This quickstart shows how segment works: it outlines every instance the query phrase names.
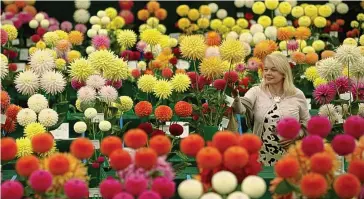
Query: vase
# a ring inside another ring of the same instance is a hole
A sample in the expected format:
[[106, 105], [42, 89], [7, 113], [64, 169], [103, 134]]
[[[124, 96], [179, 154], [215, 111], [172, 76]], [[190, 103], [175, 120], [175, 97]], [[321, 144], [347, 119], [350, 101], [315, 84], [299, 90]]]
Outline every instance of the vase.
[[204, 126], [202, 127], [203, 135], [204, 139], [207, 141], [211, 141], [216, 132], [218, 132], [218, 127], [216, 126]]

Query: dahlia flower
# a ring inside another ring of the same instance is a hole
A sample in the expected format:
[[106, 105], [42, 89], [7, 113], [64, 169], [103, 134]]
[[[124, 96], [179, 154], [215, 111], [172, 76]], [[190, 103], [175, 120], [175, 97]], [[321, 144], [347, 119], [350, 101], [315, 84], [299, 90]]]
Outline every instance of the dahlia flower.
[[236, 188], [238, 184], [238, 183], [237, 179], [235, 175], [229, 171], [221, 171], [214, 174], [211, 180], [212, 186], [215, 191], [221, 194], [228, 194], [234, 191]]
[[49, 71], [55, 68], [55, 61], [53, 55], [49, 52], [51, 51], [43, 50], [37, 50], [31, 55], [30, 60], [30, 65], [31, 69], [37, 74], [41, 76], [44, 72]]
[[333, 104], [325, 104], [327, 105], [322, 105], [319, 109], [319, 115], [322, 116], [328, 117], [331, 123], [334, 124], [338, 123], [339, 121], [342, 117], [339, 113], [336, 112], [335, 107]]
[[106, 81], [104, 78], [99, 75], [92, 75], [88, 77], [86, 81], [86, 85], [91, 87], [97, 90], [104, 86]]
[[240, 62], [245, 58], [245, 54], [244, 47], [240, 41], [238, 40], [227, 39], [219, 46], [221, 57], [222, 59], [228, 61], [232, 63], [236, 63]]
[[31, 109], [29, 108], [24, 108], [19, 111], [16, 118], [19, 125], [24, 126], [25, 126], [31, 123], [36, 121], [37, 117], [36, 113]]
[[87, 10], [83, 9], [79, 9], [74, 12], [73, 18], [77, 23], [86, 24], [88, 21], [90, 17], [90, 14]]
[[103, 77], [109, 80], [117, 81], [122, 80], [124, 80], [128, 78], [129, 72], [128, 66], [126, 61], [125, 61], [122, 59], [116, 58], [110, 61], [113, 61], [104, 69], [103, 73]]
[[66, 84], [66, 82], [64, 78], [62, 73], [54, 71], [46, 71], [42, 76], [40, 80], [41, 87], [47, 94], [51, 94], [54, 95], [63, 92], [65, 88]]
[[152, 92], [155, 85], [157, 81], [157, 79], [152, 75], [147, 74], [142, 76], [138, 79], [137, 85], [140, 90], [147, 93], [151, 93]]
[[331, 102], [335, 97], [336, 93], [335, 89], [328, 85], [321, 85], [317, 87], [316, 87], [313, 94], [315, 101], [320, 104], [327, 104]]
[[268, 39], [270, 39], [274, 41], [277, 39], [277, 28], [273, 26], [270, 26], [266, 28], [264, 32], [264, 33]]
[[21, 137], [21, 138], [16, 139], [17, 151], [17, 155], [16, 155], [18, 158], [30, 155], [34, 152], [33, 151], [31, 141], [29, 138], [25, 137]]
[[154, 45], [153, 46], [158, 44], [160, 39], [161, 39], [162, 34], [157, 30], [155, 29], [148, 29], [144, 31], [140, 34], [140, 39], [150, 45]]
[[178, 187], [178, 195], [182, 198], [200, 198], [204, 192], [202, 183], [198, 180], [192, 179], [187, 179], [189, 180], [184, 180]]
[[299, 46], [298, 47], [298, 42], [295, 40], [289, 40], [287, 43], [287, 49], [291, 51], [296, 51], [297, 50]]
[[105, 132], [110, 130], [111, 128], [111, 123], [109, 121], [103, 120], [105, 121], [101, 121], [99, 124], [99, 128], [100, 130]]
[[354, 99], [359, 100], [364, 100], [364, 83], [358, 83], [360, 84], [356, 84], [352, 85], [352, 94], [354, 98]]
[[26, 126], [25, 126], [24, 130], [24, 134], [27, 138], [31, 139], [36, 135], [43, 133], [47, 132], [46, 131], [45, 127], [41, 124], [37, 122], [32, 122], [34, 123], [31, 123]]
[[346, 44], [339, 46], [336, 51], [336, 55], [335, 56], [339, 62], [345, 65], [350, 64], [350, 66], [353, 64], [357, 63], [361, 57], [360, 50], [358, 47], [351, 45], [344, 45]]
[[329, 81], [334, 80], [340, 76], [342, 72], [343, 69], [342, 64], [336, 59], [331, 57], [320, 61], [316, 63], [317, 70], [320, 77], [324, 79]]
[[277, 50], [278, 48], [277, 44], [274, 41], [270, 40], [264, 40], [256, 44], [256, 45], [254, 49], [254, 57], [258, 57], [259, 59], [263, 59], [268, 55]]
[[110, 51], [106, 50], [97, 50], [89, 55], [88, 60], [90, 62], [91, 66], [98, 70], [106, 70], [109, 66], [114, 64], [114, 61], [116, 57], [114, 53]]
[[43, 35], [43, 39], [45, 43], [49, 46], [55, 46], [58, 42], [60, 39], [57, 33], [53, 32], [47, 32]]
[[183, 57], [186, 58], [193, 60], [200, 60], [204, 57], [206, 46], [204, 39], [204, 37], [200, 35], [190, 35], [192, 36], [187, 36], [181, 41], [180, 45], [180, 49]]
[[8, 36], [8, 40], [15, 40], [17, 38], [18, 34], [17, 28], [13, 25], [7, 24], [3, 25], [2, 25], [1, 29], [2, 29], [6, 32]]
[[42, 125], [46, 127], [50, 127], [54, 125], [58, 122], [58, 113], [52, 109], [49, 108], [41, 110], [38, 116], [38, 120]]
[[350, 75], [354, 76], [356, 78], [360, 79], [364, 77], [364, 56], [361, 56], [358, 61], [357, 61], [350, 65], [349, 69], [350, 71]]
[[87, 126], [85, 122], [81, 121], [77, 122], [74, 124], [74, 130], [75, 132], [80, 134], [85, 132], [87, 130]]
[[204, 58], [200, 64], [199, 69], [202, 75], [210, 79], [214, 79], [222, 77], [224, 73], [225, 72], [229, 70], [229, 63], [226, 61], [221, 60], [219, 57], [210, 57], [208, 58]]
[[76, 0], [75, 3], [75, 7], [78, 9], [88, 9], [90, 6], [91, 2], [88, 0]]
[[80, 88], [77, 93], [78, 99], [82, 102], [80, 103], [84, 102], [89, 103], [87, 102], [92, 102], [96, 100], [96, 92], [94, 88], [87, 86], [83, 86], [85, 87]]
[[342, 94], [348, 92], [350, 90], [349, 83], [350, 80], [346, 77], [341, 77], [337, 78], [338, 79], [332, 81], [331, 83], [330, 81], [330, 86], [334, 88], [334, 89], [338, 91], [339, 94]]
[[[137, 40], [137, 37], [133, 30], [121, 30], [119, 31], [117, 31], [116, 35], [118, 44], [123, 48], [121, 49], [128, 49], [134, 46]], [[136, 47], [139, 49], [137, 50], [143, 51], [140, 49], [144, 49], [146, 45], [141, 45], [144, 43], [140, 43], [141, 41], [137, 43], [140, 45]]]
[[171, 83], [173, 90], [177, 91], [178, 92], [184, 92], [190, 87], [191, 81], [189, 77], [185, 74], [179, 74], [181, 73], [174, 75], [172, 79], [171, 78]]
[[118, 92], [117, 91], [114, 87], [110, 86], [105, 86], [101, 87], [101, 88], [98, 93], [100, 97], [100, 100], [107, 103], [110, 103], [116, 100], [118, 96]]
[[103, 49], [108, 49], [110, 46], [110, 40], [107, 36], [103, 35], [97, 35], [92, 38], [92, 44], [95, 48], [96, 49], [98, 50]]
[[89, 61], [83, 58], [79, 58], [81, 59], [77, 59], [72, 62], [69, 67], [70, 69], [70, 76], [75, 79], [79, 81], [84, 81], [91, 75], [96, 71]]
[[39, 94], [35, 94], [28, 98], [28, 99], [27, 103], [28, 107], [37, 113], [38, 113], [42, 110], [48, 108], [48, 101], [43, 95]]
[[310, 66], [312, 67], [309, 67], [306, 69], [304, 74], [305, 76], [308, 80], [313, 82], [315, 79], [319, 77], [317, 70], [318, 69], [314, 66]]
[[133, 100], [128, 96], [120, 96], [119, 99], [120, 103], [119, 110], [124, 113], [125, 112], [126, 112], [132, 109], [133, 105]]
[[8, 63], [7, 65], [6, 60], [1, 59], [0, 62], [0, 75], [1, 79], [4, 79], [7, 75], [9, 71], [8, 67]]
[[154, 86], [153, 91], [156, 97], [158, 97], [160, 99], [168, 99], [172, 93], [172, 86], [170, 82], [166, 80], [157, 80], [155, 85]]

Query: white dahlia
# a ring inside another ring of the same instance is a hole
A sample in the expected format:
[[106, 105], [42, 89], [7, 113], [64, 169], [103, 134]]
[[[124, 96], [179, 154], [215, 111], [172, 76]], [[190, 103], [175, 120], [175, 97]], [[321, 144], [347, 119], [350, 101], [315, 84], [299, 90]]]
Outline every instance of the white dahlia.
[[267, 189], [267, 187], [266, 183], [262, 177], [251, 175], [244, 179], [241, 185], [241, 189], [243, 193], [247, 194], [249, 197], [254, 198], [258, 198], [262, 197], [265, 193]]
[[104, 131], [109, 131], [111, 128], [111, 123], [109, 121], [103, 120], [105, 121], [101, 121], [99, 124], [99, 128], [100, 130], [106, 132]]
[[85, 117], [89, 119], [92, 119], [97, 116], [97, 110], [94, 108], [87, 108], [84, 112]]
[[185, 199], [196, 198], [196, 199], [200, 197], [203, 193], [203, 186], [200, 181], [193, 179], [187, 179], [189, 180], [184, 180], [183, 182], [179, 184], [178, 189], [178, 193], [181, 198]]
[[352, 65], [351, 64], [349, 68], [350, 72], [350, 76], [351, 75], [359, 79], [363, 78], [364, 76], [364, 56], [361, 56], [359, 60]]
[[104, 78], [99, 75], [92, 75], [88, 77], [86, 81], [86, 85], [91, 87], [97, 90], [104, 86], [106, 81]]
[[28, 99], [27, 103], [28, 107], [37, 113], [38, 113], [42, 110], [48, 108], [48, 102], [47, 100], [43, 95], [39, 94], [34, 94]]
[[24, 95], [31, 95], [35, 93], [39, 88], [39, 77], [37, 74], [30, 70], [27, 71], [21, 72], [20, 72], [16, 77], [14, 81], [15, 83], [15, 87], [19, 93], [23, 94]]
[[31, 109], [29, 108], [24, 108], [19, 111], [17, 115], [17, 121], [19, 125], [24, 126], [25, 126], [31, 123], [36, 121], [37, 117], [36, 113]]
[[41, 75], [46, 71], [48, 71], [53, 69], [56, 67], [54, 58], [50, 51], [46, 50], [37, 50], [31, 55], [30, 60], [30, 66], [35, 73], [39, 75]]
[[42, 76], [40, 81], [41, 87], [47, 94], [51, 94], [54, 95], [63, 92], [65, 88], [66, 84], [66, 82], [64, 78], [62, 73], [54, 71], [46, 71]]
[[316, 67], [319, 75], [320, 75], [320, 77], [328, 81], [330, 81], [334, 80], [340, 76], [342, 75], [343, 68], [341, 63], [335, 58], [330, 57], [322, 60], [316, 63]]
[[234, 191], [236, 188], [238, 184], [238, 182], [236, 176], [232, 173], [228, 171], [221, 171], [217, 173], [212, 177], [212, 186], [215, 191], [221, 194], [228, 194]]
[[99, 91], [99, 93], [98, 93], [100, 97], [101, 101], [108, 103], [112, 102], [116, 100], [118, 96], [118, 92], [117, 91], [114, 87], [110, 86], [103, 86]]
[[75, 7], [78, 9], [88, 9], [90, 6], [91, 2], [88, 0], [75, 0]]
[[95, 101], [96, 97], [96, 92], [94, 88], [88, 86], [84, 86], [80, 88], [77, 93], [78, 99], [82, 102], [86, 102], [86, 103]]
[[364, 116], [364, 103], [360, 103], [359, 106], [358, 115], [362, 116], [363, 118]]
[[41, 110], [38, 116], [38, 120], [42, 125], [46, 127], [50, 127], [54, 125], [58, 122], [58, 113], [52, 109], [49, 108]]
[[0, 75], [1, 79], [4, 79], [7, 75], [9, 71], [8, 69], [8, 65], [6, 61], [6, 60], [1, 59], [0, 62]]
[[272, 39], [270, 40], [276, 41], [277, 37], [277, 28], [274, 26], [270, 26], [266, 28], [264, 32], [267, 38]]
[[360, 61], [359, 60], [361, 56], [360, 50], [358, 47], [351, 45], [346, 44], [339, 46], [336, 51], [335, 57], [336, 57], [338, 61], [345, 65], [350, 64], [350, 66], [358, 61]]
[[334, 105], [332, 104], [325, 104], [327, 105], [323, 105], [319, 108], [319, 112], [318, 115], [328, 117], [328, 118], [332, 124], [334, 124], [338, 123], [340, 118], [342, 118], [342, 117], [336, 110]]
[[80, 134], [85, 132], [87, 130], [87, 126], [85, 122], [81, 121], [79, 121], [75, 123], [74, 126], [74, 130], [76, 133], [80, 133]]
[[75, 11], [73, 17], [75, 21], [75, 22], [83, 24], [86, 24], [88, 21], [90, 17], [90, 13], [87, 10], [83, 9], [79, 9]]

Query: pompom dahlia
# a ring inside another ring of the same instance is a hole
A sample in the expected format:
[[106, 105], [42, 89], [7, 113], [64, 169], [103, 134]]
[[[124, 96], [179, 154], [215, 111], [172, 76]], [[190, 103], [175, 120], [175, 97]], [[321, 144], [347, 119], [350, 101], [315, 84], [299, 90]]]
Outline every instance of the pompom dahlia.
[[36, 121], [37, 117], [36, 113], [31, 109], [30, 108], [27, 108], [20, 110], [16, 118], [19, 125], [24, 126], [25, 126], [31, 123]]
[[110, 86], [105, 86], [101, 87], [101, 88], [98, 93], [100, 97], [100, 100], [107, 103], [110, 103], [116, 100], [118, 96], [118, 92], [117, 91], [114, 87]]
[[47, 32], [43, 35], [43, 39], [45, 43], [49, 46], [55, 46], [60, 39], [57, 33], [53, 32]]
[[144, 92], [149, 93], [151, 93], [152, 92], [157, 81], [157, 80], [153, 75], [147, 74], [142, 76], [138, 79], [138, 80], [137, 84], [139, 89]]
[[43, 95], [39, 94], [34, 94], [28, 99], [27, 103], [28, 107], [37, 113], [38, 113], [42, 110], [46, 108], [48, 108], [48, 101]]
[[73, 16], [73, 20], [74, 18], [75, 22], [85, 24], [87, 23], [90, 17], [90, 13], [85, 9], [78, 9], [74, 12]]
[[58, 113], [52, 109], [49, 108], [41, 110], [38, 116], [38, 121], [43, 125], [46, 127], [50, 127], [54, 125], [58, 122]]
[[103, 49], [108, 49], [110, 46], [110, 40], [107, 36], [103, 35], [97, 35], [92, 38], [92, 44], [95, 48], [96, 49], [98, 50]]
[[68, 39], [72, 45], [82, 45], [82, 43], [84, 39], [83, 33], [82, 33], [79, 31], [78, 31], [74, 30], [76, 31], [71, 31], [68, 36]]
[[122, 111], [120, 112], [126, 112], [132, 109], [133, 105], [133, 100], [128, 96], [121, 96], [120, 98], [119, 96], [120, 104], [121, 105], [119, 109]]
[[158, 120], [163, 122], [168, 121], [172, 118], [173, 114], [173, 112], [171, 108], [167, 106], [163, 105], [158, 106], [155, 110], [155, 116], [157, 120], [158, 118]]
[[1, 59], [0, 62], [0, 78], [3, 79], [6, 77], [9, 71], [8, 67], [7, 60]]
[[138, 103], [137, 103], [134, 108], [135, 114], [139, 117], [144, 117], [149, 116], [152, 112], [152, 110], [153, 108], [151, 103], [147, 101], [142, 101]]
[[63, 92], [65, 88], [66, 84], [66, 82], [63, 76], [63, 74], [57, 71], [48, 71], [43, 74], [40, 80], [41, 87], [47, 94], [51, 94], [54, 95]]
[[5, 25], [1, 25], [3, 26], [0, 28], [6, 32], [8, 36], [8, 40], [11, 40], [9, 41], [16, 39], [18, 35], [18, 33], [17, 29], [14, 25], [6, 24]]
[[157, 80], [155, 85], [154, 86], [153, 91], [156, 97], [158, 97], [160, 99], [168, 99], [172, 93], [172, 86], [170, 82], [166, 80], [162, 79], [163, 80]]
[[[137, 40], [137, 37], [134, 31], [132, 30], [119, 30], [121, 31], [117, 31], [116, 35], [118, 44], [123, 48], [121, 49], [128, 49], [134, 46]], [[143, 41], [141, 41], [137, 43], [140, 45], [138, 46], [137, 47], [139, 51], [143, 51], [142, 48], [143, 50], [146, 46], [145, 42], [143, 46]]]
[[323, 104], [327, 104], [331, 102], [335, 98], [336, 94], [336, 92], [334, 88], [328, 85], [324, 84], [325, 85], [321, 85], [315, 88], [313, 95], [316, 102], [322, 105]]
[[180, 117], [186, 117], [191, 116], [193, 109], [191, 104], [187, 102], [183, 101], [180, 101], [176, 103], [174, 107], [174, 110], [177, 116], [178, 115]]
[[25, 126], [24, 130], [24, 134], [27, 138], [31, 139], [36, 135], [43, 133], [47, 132], [46, 131], [45, 127], [41, 124], [37, 122], [33, 122]]
[[188, 59], [195, 60], [200, 60], [204, 57], [206, 46], [203, 36], [199, 35], [190, 35], [192, 36], [187, 36], [181, 41], [180, 45], [180, 49], [183, 57]]
[[75, 79], [79, 81], [84, 81], [91, 75], [95, 72], [95, 70], [89, 61], [83, 58], [79, 58], [81, 59], [77, 59], [72, 62], [69, 67], [70, 69], [70, 76]]
[[18, 92], [24, 95], [31, 95], [35, 93], [39, 88], [39, 76], [35, 73], [32, 71], [28, 70], [20, 73], [16, 76], [15, 81], [14, 81], [16, 85], [15, 86]]
[[263, 40], [256, 45], [254, 49], [254, 56], [260, 58], [258, 59], [263, 59], [268, 55], [277, 50], [278, 48], [277, 44], [274, 41], [270, 40]]
[[85, 103], [94, 102], [96, 99], [96, 93], [95, 89], [92, 89], [94, 88], [87, 86], [83, 86], [85, 87], [80, 88], [77, 93], [78, 98], [82, 104], [84, 101]]
[[337, 60], [337, 59], [329, 57], [331, 58], [324, 59], [316, 63], [317, 70], [320, 77], [326, 80], [330, 81], [334, 80], [340, 76], [342, 74], [343, 68], [342, 64]]
[[55, 68], [55, 61], [53, 55], [49, 52], [51, 51], [43, 50], [39, 49], [32, 54], [30, 58], [30, 66], [31, 68], [36, 74], [41, 75], [45, 72], [51, 70]]
[[179, 73], [179, 74], [174, 75], [171, 80], [171, 84], [173, 89], [174, 90], [178, 92], [184, 92], [190, 87], [191, 81], [189, 77], [185, 74], [183, 74]]
[[91, 87], [97, 90], [104, 86], [105, 85], [105, 81], [106, 81], [104, 78], [99, 75], [92, 75], [88, 77], [86, 81], [86, 85]]
[[308, 80], [313, 82], [315, 79], [319, 77], [317, 70], [318, 69], [314, 66], [311, 66], [306, 69], [304, 74], [305, 76]]

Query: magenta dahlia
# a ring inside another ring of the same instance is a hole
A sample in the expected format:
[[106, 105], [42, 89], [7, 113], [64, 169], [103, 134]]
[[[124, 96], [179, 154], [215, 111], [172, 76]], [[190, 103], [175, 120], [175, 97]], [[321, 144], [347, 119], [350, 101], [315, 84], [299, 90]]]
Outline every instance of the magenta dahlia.
[[319, 104], [327, 104], [331, 102], [335, 98], [336, 94], [336, 93], [335, 89], [330, 86], [326, 84], [318, 86], [316, 89], [315, 89], [313, 94], [315, 101]]

